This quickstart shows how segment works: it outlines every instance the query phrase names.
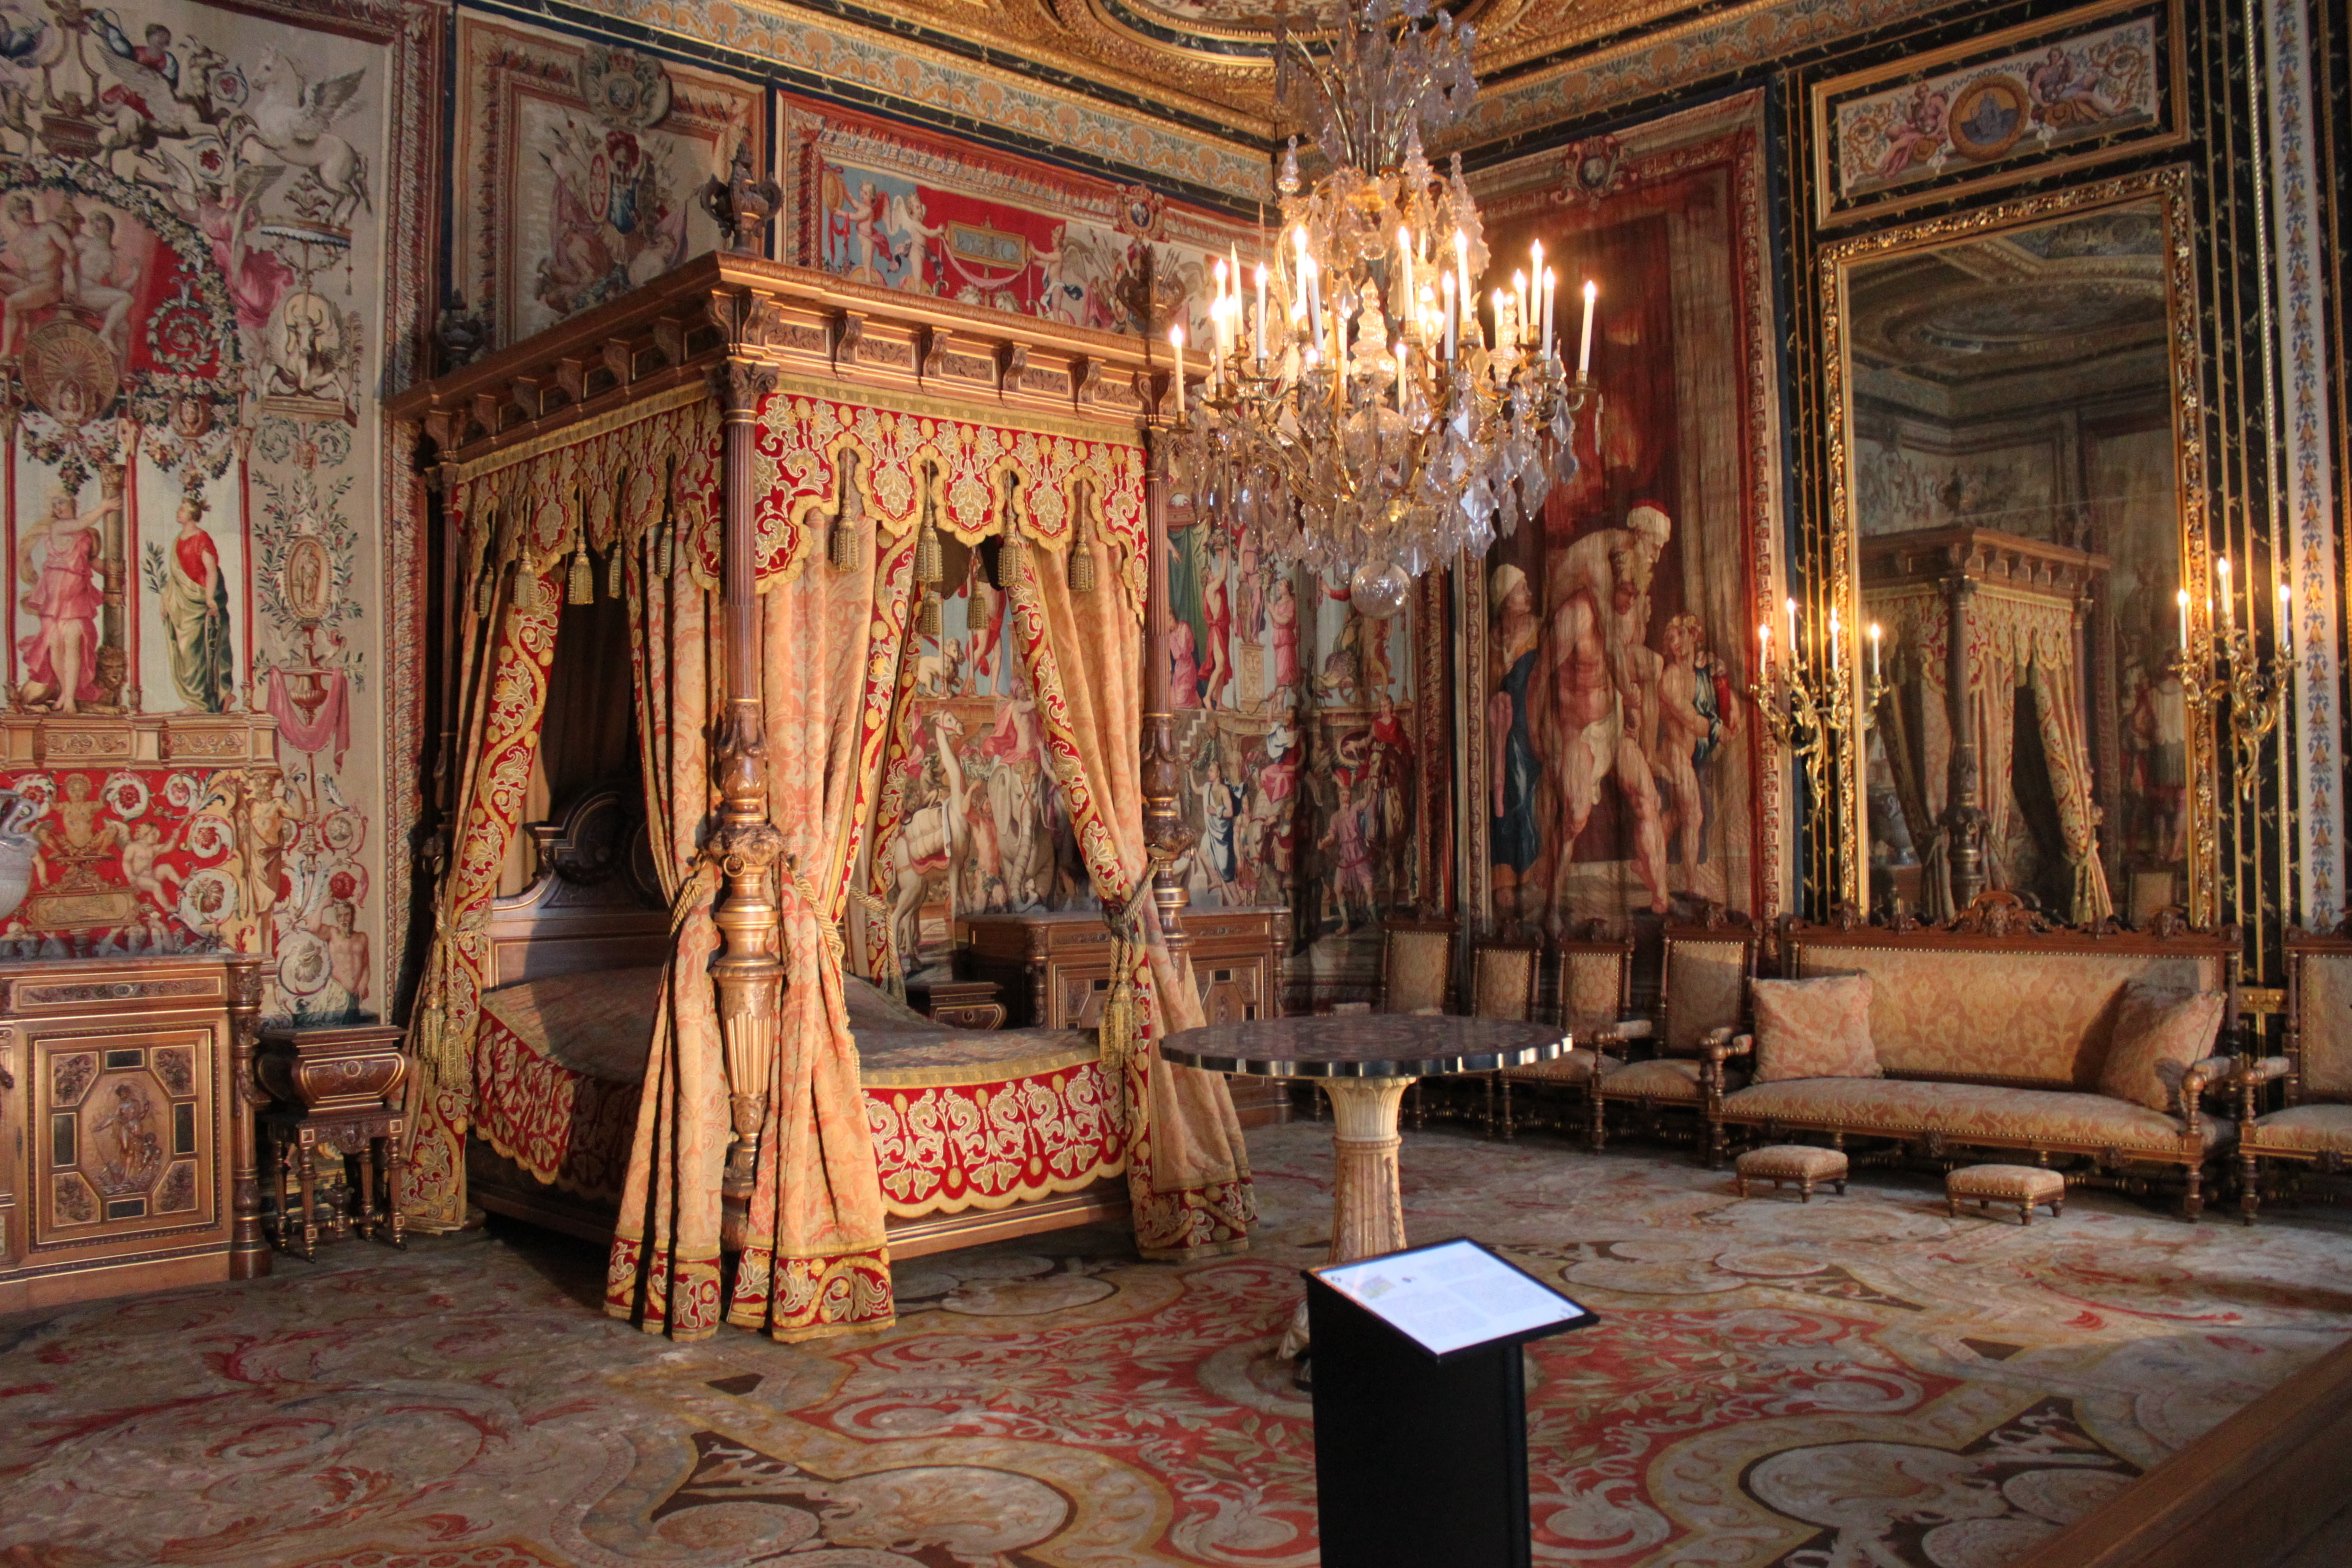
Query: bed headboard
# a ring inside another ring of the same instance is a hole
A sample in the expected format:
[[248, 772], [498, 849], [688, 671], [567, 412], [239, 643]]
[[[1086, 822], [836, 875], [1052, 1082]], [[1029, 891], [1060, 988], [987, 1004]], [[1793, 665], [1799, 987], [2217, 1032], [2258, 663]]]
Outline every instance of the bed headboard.
[[525, 826], [537, 849], [537, 876], [523, 892], [494, 900], [490, 917], [492, 987], [588, 969], [657, 966], [669, 958], [670, 914], [653, 868], [640, 787], [634, 779], [604, 782], [579, 794], [554, 820]]

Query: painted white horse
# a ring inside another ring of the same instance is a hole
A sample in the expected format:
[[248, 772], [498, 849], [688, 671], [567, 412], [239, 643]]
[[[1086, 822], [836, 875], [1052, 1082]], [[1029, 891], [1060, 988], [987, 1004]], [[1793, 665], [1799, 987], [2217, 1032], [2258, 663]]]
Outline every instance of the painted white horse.
[[370, 203], [366, 160], [350, 141], [330, 128], [348, 112], [364, 80], [364, 69], [310, 83], [297, 64], [267, 49], [250, 74], [250, 95], [242, 110], [246, 125], [236, 151], [241, 162], [271, 162], [308, 170], [330, 200], [325, 216], [330, 223], [345, 224]]

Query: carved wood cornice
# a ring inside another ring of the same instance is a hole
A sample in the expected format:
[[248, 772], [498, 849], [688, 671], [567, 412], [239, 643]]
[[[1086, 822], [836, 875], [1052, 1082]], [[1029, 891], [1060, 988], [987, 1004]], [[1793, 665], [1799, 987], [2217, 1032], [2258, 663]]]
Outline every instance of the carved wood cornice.
[[2070, 601], [2088, 592], [2092, 583], [2111, 569], [2108, 556], [1994, 529], [1964, 526], [1865, 537], [1860, 541], [1861, 577], [1865, 592], [1907, 584], [1941, 584], [1950, 579]]
[[441, 463], [470, 461], [706, 375], [725, 359], [754, 362], [779, 375], [835, 383], [847, 398], [865, 391], [894, 391], [968, 403], [975, 418], [997, 409], [1102, 424], [1106, 435], [1131, 433], [1159, 410], [1168, 374], [1138, 338], [847, 282], [820, 271], [715, 252], [690, 261], [646, 287], [394, 396], [385, 405], [390, 419], [423, 426]]

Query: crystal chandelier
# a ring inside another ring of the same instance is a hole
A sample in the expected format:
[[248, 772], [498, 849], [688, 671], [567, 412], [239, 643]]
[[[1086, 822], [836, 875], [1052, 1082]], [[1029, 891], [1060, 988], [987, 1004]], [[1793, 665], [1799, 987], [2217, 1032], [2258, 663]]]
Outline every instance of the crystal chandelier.
[[1347, 584], [1358, 611], [1383, 616], [1402, 606], [1412, 579], [1465, 551], [1475, 557], [1539, 508], [1552, 483], [1574, 475], [1574, 424], [1587, 399], [1594, 285], [1584, 284], [1584, 321], [1575, 379], [1566, 376], [1553, 331], [1556, 282], [1539, 241], [1510, 289], [1496, 289], [1484, 318], [1473, 288], [1489, 261], [1480, 218], [1456, 158], [1442, 178], [1425, 158], [1422, 140], [1463, 118], [1477, 89], [1470, 69], [1474, 30], [1425, 0], [1366, 0], [1342, 17], [1328, 53], [1319, 59], [1286, 36], [1278, 42], [1277, 100], [1302, 123], [1331, 167], [1302, 190], [1294, 136], [1277, 177], [1282, 230], [1246, 275], [1237, 250], [1217, 262], [1203, 384], [1189, 394], [1183, 327], [1170, 330], [1177, 370], [1176, 479], [1207, 515], [1255, 532], [1270, 555]]

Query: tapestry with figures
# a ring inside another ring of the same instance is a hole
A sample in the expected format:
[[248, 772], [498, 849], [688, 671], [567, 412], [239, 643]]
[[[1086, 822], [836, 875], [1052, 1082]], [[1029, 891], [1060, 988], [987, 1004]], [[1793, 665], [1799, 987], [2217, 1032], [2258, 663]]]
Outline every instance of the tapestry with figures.
[[387, 237], [387, 208], [415, 197], [416, 170], [387, 171], [389, 117], [415, 87], [417, 26], [395, 7], [352, 6], [334, 35], [242, 11], [150, 3], [7, 15], [0, 42], [0, 520], [9, 580], [0, 738], [0, 854], [30, 865], [21, 902], [0, 901], [0, 955], [116, 955], [227, 947], [273, 954], [271, 1012], [304, 1020], [342, 1020], [381, 1006], [382, 726], [376, 513], [380, 500], [372, 399], [388, 363], [381, 322], [411, 258]]

